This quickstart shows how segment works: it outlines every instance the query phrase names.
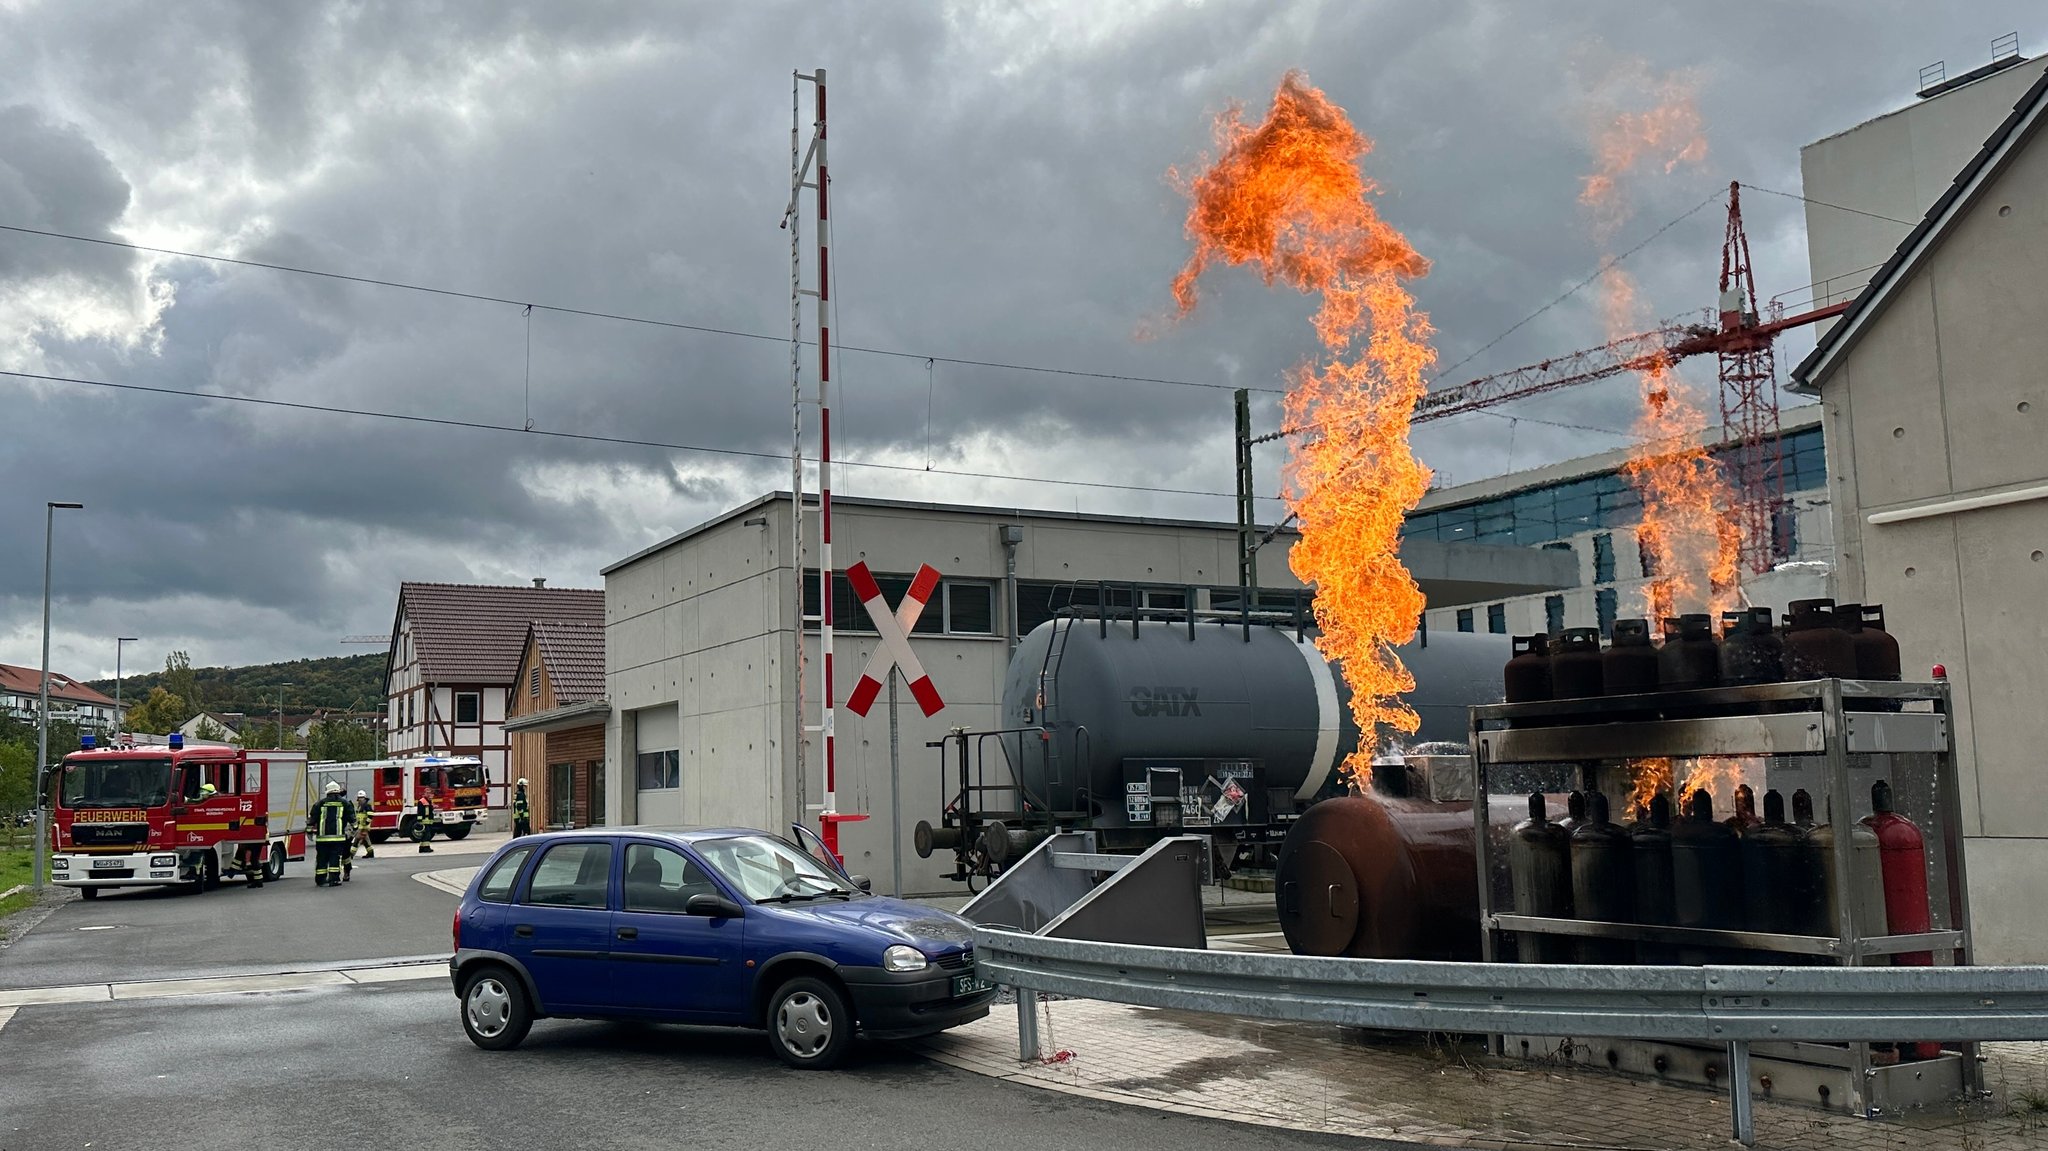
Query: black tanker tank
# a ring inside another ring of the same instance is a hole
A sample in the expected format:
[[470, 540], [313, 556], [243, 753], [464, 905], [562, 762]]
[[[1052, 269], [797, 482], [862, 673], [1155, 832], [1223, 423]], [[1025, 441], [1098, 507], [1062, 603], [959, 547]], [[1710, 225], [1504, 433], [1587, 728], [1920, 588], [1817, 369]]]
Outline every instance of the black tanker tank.
[[[1073, 813], [1097, 826], [1128, 826], [1150, 820], [1126, 803], [1127, 786], [1142, 785], [1146, 760], [1229, 762], [1257, 765], [1259, 777], [1240, 786], [1247, 815], [1269, 815], [1342, 789], [1338, 765], [1359, 742], [1342, 673], [1292, 628], [1229, 623], [1059, 619], [1042, 624], [1022, 640], [1005, 677], [1001, 727], [1025, 732], [1003, 737], [1003, 747], [1029, 802], [1042, 811]], [[1413, 736], [1384, 733], [1381, 743], [1441, 741], [1463, 744], [1469, 736], [1468, 706], [1501, 700], [1500, 670], [1508, 656], [1508, 636], [1441, 632], [1397, 649], [1418, 686], [1406, 698], [1421, 720]]]

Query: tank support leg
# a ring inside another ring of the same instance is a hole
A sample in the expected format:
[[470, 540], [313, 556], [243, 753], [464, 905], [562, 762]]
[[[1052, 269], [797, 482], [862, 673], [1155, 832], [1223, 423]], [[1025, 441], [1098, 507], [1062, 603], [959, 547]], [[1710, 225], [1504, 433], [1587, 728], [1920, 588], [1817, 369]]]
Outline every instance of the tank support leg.
[[1750, 1055], [1747, 1041], [1737, 1041], [1729, 1043], [1729, 1084], [1731, 1095], [1731, 1114], [1734, 1139], [1747, 1148], [1755, 1145], [1753, 1101], [1751, 1092]]
[[1035, 1062], [1041, 1057], [1040, 1040], [1038, 1032], [1037, 1013], [1038, 994], [1034, 991], [1019, 989], [1015, 991], [1018, 1011], [1019, 1062]]

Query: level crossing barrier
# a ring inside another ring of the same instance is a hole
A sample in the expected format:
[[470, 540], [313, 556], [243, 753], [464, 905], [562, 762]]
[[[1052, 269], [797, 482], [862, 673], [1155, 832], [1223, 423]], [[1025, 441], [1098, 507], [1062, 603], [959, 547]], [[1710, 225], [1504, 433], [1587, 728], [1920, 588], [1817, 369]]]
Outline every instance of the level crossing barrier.
[[1720, 1044], [1728, 1049], [1733, 1134], [1747, 1146], [1755, 1141], [1748, 1051], [1751, 1041], [2048, 1041], [2048, 966], [1850, 967], [1530, 965], [1336, 958], [1143, 946], [1052, 938], [978, 926], [975, 941], [980, 977], [1016, 990], [1021, 1059], [1038, 1056], [1037, 997], [1046, 994], [1269, 1020], [1314, 1022], [1386, 1030], [1570, 1036]]

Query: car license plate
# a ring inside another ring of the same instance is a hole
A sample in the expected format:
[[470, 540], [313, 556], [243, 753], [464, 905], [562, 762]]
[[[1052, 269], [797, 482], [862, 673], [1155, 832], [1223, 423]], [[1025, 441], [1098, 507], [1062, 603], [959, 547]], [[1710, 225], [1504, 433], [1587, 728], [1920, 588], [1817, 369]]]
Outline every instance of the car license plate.
[[979, 979], [976, 974], [970, 971], [969, 973], [956, 975], [952, 978], [952, 996], [962, 997], [990, 989], [994, 985]]
[[126, 861], [121, 859], [95, 859], [92, 865], [93, 869], [118, 869], [126, 866]]

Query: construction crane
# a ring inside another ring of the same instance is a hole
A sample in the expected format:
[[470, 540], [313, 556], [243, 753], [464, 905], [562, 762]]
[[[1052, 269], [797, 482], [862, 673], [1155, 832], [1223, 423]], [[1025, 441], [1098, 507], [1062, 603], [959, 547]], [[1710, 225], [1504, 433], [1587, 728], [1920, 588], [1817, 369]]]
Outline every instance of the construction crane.
[[[1778, 299], [1759, 311], [1747, 239], [1740, 212], [1739, 183], [1731, 182], [1719, 281], [1719, 307], [1698, 320], [1670, 320], [1651, 330], [1427, 393], [1418, 403], [1412, 422], [1421, 423], [1480, 410], [1662, 364], [1667, 367], [1692, 356], [1714, 353], [1719, 361], [1719, 407], [1721, 423], [1736, 435], [1734, 486], [1738, 505], [1730, 510], [1740, 526], [1740, 561], [1756, 574], [1769, 570], [1773, 561], [1772, 515], [1784, 505], [1774, 344], [1779, 333], [1841, 315], [1853, 302], [1854, 296], [1788, 315]], [[1240, 579], [1255, 578], [1255, 551], [1279, 529], [1259, 537], [1253, 527], [1250, 447], [1301, 431], [1293, 428], [1257, 437], [1249, 436], [1249, 392], [1239, 392], [1238, 515], [1241, 544]]]

